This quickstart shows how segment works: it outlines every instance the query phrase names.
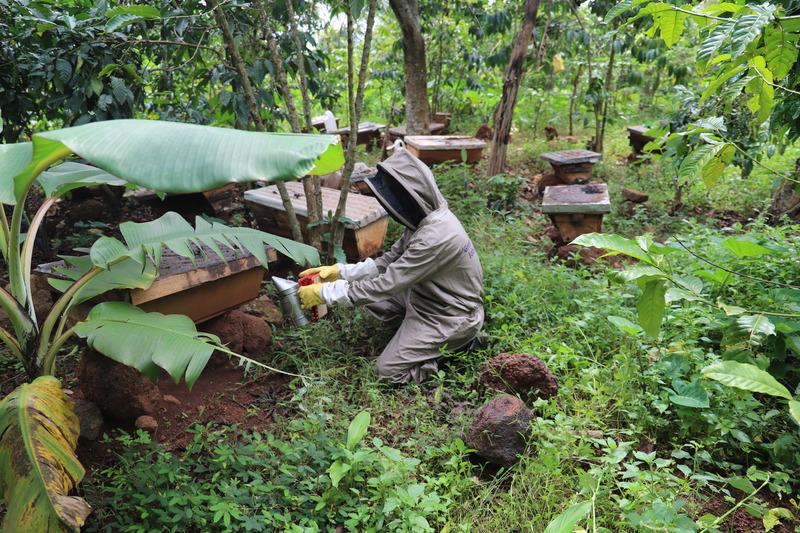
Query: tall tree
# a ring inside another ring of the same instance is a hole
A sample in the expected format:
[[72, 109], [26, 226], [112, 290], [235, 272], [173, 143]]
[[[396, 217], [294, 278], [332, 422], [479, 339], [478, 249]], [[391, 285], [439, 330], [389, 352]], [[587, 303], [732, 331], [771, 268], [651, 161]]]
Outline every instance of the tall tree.
[[408, 134], [428, 134], [430, 126], [430, 110], [427, 91], [427, 70], [425, 44], [420, 22], [417, 0], [389, 0], [390, 5], [400, 25], [403, 37], [406, 108], [406, 126]]
[[512, 53], [504, 74], [503, 93], [494, 115], [494, 124], [493, 143], [488, 165], [488, 175], [494, 175], [502, 173], [505, 166], [513, 115], [519, 88], [525, 72], [525, 59], [531, 40], [540, 0], [526, 0], [522, 25], [516, 37]]

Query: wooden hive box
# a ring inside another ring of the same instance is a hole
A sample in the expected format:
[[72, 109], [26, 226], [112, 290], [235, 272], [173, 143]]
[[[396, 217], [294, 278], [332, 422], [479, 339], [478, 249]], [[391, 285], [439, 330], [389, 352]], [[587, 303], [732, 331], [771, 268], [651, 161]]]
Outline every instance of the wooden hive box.
[[[97, 297], [101, 301], [127, 301], [149, 312], [186, 315], [197, 323], [203, 322], [257, 298], [265, 270], [254, 256], [248, 253], [237, 252], [225, 246], [220, 246], [224, 259], [203, 245], [194, 265], [189, 259], [178, 255], [169, 250], [164, 250], [157, 278], [148, 289], [116, 290]], [[36, 270], [37, 275], [58, 276], [56, 269], [64, 266], [63, 260], [38, 266]], [[277, 253], [273, 247], [265, 247], [269, 262], [277, 262]]]
[[[381, 138], [381, 132], [385, 127], [385, 125], [368, 122], [359, 124], [357, 135], [357, 145], [367, 145], [368, 149], [379, 145]], [[347, 146], [350, 131], [350, 127], [344, 127], [336, 131], [341, 137], [342, 146]]]
[[602, 154], [587, 150], [581, 149], [573, 149], [554, 152], [548, 152], [541, 154], [541, 158], [550, 163], [558, 180], [563, 183], [569, 185], [577, 183], [584, 183], [590, 180], [592, 176], [592, 166], [602, 158]]
[[[393, 142], [398, 139], [404, 140], [406, 136], [406, 125], [394, 127], [388, 129], [389, 141]], [[446, 126], [443, 122], [431, 122], [429, 126], [430, 135], [435, 135], [444, 133]]]
[[547, 214], [557, 229], [562, 240], [567, 244], [583, 233], [602, 232], [602, 221], [604, 214], [611, 211], [610, 199], [607, 184], [595, 184], [551, 186], [545, 188], [541, 209], [543, 213]]
[[[641, 125], [639, 126], [632, 126], [627, 128], [629, 136], [629, 142], [632, 148], [634, 155], [640, 155], [645, 153], [644, 147], [650, 142], [654, 141], [655, 138], [646, 134], [651, 129], [646, 126]], [[650, 153], [661, 153], [661, 150], [655, 150]]]
[[483, 150], [487, 145], [485, 141], [469, 136], [430, 135], [428, 136], [406, 136], [404, 140], [410, 152], [424, 162], [429, 165], [451, 161], [462, 162], [462, 152], [466, 152], [466, 163], [475, 164], [480, 160]]
[[[387, 214], [375, 198], [351, 193], [348, 198], [344, 216], [350, 220], [345, 223], [345, 232], [343, 246], [348, 261], [358, 261], [373, 256], [382, 250], [389, 220]], [[260, 228], [264, 231], [287, 237], [291, 236], [288, 220], [276, 186], [273, 185], [245, 192], [245, 205], [254, 214]], [[306, 200], [302, 184], [298, 182], [287, 182], [286, 185], [305, 238], [308, 218]], [[334, 189], [322, 188], [323, 211], [327, 217], [328, 212], [335, 212], [341, 192]], [[323, 231], [329, 231], [328, 225], [323, 225]]]

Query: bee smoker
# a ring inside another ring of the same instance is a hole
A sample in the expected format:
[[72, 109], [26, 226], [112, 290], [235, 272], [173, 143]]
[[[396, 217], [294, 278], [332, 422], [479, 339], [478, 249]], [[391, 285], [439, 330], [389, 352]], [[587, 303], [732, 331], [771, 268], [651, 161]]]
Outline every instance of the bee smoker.
[[295, 326], [300, 327], [307, 325], [311, 322], [302, 310], [298, 294], [298, 290], [300, 286], [297, 282], [274, 276], [273, 275], [272, 280], [276, 288], [282, 311], [284, 315], [289, 317]]

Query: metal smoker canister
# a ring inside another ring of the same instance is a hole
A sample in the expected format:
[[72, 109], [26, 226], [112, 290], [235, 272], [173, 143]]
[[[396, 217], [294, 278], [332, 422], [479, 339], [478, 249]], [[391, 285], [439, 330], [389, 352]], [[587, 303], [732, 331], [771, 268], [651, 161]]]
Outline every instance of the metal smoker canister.
[[277, 290], [279, 301], [284, 315], [290, 317], [295, 326], [306, 326], [310, 321], [302, 310], [298, 294], [299, 283], [279, 277], [273, 276], [272, 280]]

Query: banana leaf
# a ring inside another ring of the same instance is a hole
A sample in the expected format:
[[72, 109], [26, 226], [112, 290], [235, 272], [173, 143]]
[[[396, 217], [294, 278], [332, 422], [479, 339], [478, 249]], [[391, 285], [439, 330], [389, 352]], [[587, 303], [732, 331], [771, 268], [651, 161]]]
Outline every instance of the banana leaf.
[[24, 384], [0, 401], [0, 466], [3, 494], [7, 507], [1, 531], [38, 532], [77, 531], [83, 524], [91, 509], [88, 503], [80, 497], [66, 495], [83, 478], [84, 470], [74, 453], [79, 434], [79, 424], [70, 401], [61, 389], [59, 381], [51, 376], [41, 376], [29, 384]]
[[197, 331], [191, 319], [182, 315], [165, 315], [155, 312], [146, 312], [126, 302], [106, 302], [95, 306], [84, 321], [75, 326], [76, 334], [86, 339], [89, 346], [115, 361], [134, 367], [151, 379], [156, 381], [161, 369], [166, 370], [177, 384], [183, 376], [190, 389], [196, 382], [214, 350], [221, 344], [217, 336]]
[[194, 228], [179, 215], [173, 212], [169, 212], [156, 220], [144, 223], [127, 222], [120, 225], [120, 230], [126, 243], [111, 237], [102, 237], [95, 242], [90, 251], [92, 262], [100, 268], [107, 268], [111, 264], [128, 256], [143, 265], [150, 259], [159, 267], [163, 248], [168, 248], [180, 256], [194, 260], [201, 245], [205, 245], [222, 258], [221, 245], [242, 252], [248, 252], [257, 258], [265, 268], [268, 268], [268, 260], [264, 247], [268, 245], [273, 246], [279, 252], [301, 265], [319, 265], [319, 255], [317, 250], [310, 246], [250, 228], [236, 227], [232, 228], [217, 222], [210, 222], [198, 217]]
[[65, 162], [42, 173], [37, 180], [48, 198], [60, 197], [72, 190], [82, 187], [94, 185], [126, 186], [127, 182], [95, 167], [76, 162]]
[[[153, 263], [147, 260], [144, 265], [130, 259], [121, 262], [100, 273], [80, 289], [75, 296], [74, 306], [106, 292], [119, 289], [144, 289], [149, 288], [157, 277], [157, 272]], [[48, 283], [60, 292], [64, 292], [78, 279], [91, 269], [93, 265], [90, 256], [60, 256], [66, 263], [65, 267], [57, 267], [54, 271], [67, 279], [49, 278]]]
[[344, 164], [344, 156], [337, 136], [302, 134], [261, 133], [165, 121], [126, 119], [92, 123], [33, 135], [33, 152], [26, 167], [15, 176], [12, 172], [19, 167], [19, 158], [23, 156], [24, 148], [13, 149], [13, 161], [0, 165], [0, 196], [8, 204], [8, 177], [13, 177], [14, 197], [18, 201], [41, 171], [58, 159], [74, 154], [110, 174], [131, 183], [165, 193], [183, 193], [207, 191], [232, 182], [289, 180], [308, 174], [326, 174], [334, 171]]

